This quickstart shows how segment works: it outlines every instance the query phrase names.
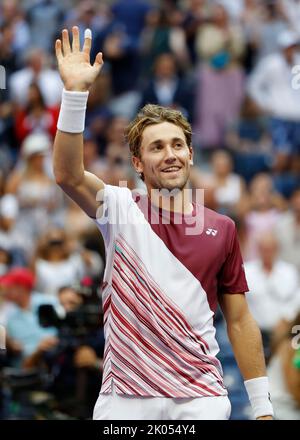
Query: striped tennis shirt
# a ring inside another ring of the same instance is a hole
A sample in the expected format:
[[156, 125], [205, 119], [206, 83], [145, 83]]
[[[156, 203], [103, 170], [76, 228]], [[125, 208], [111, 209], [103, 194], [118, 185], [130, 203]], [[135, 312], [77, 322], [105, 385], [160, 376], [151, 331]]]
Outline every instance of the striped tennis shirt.
[[[214, 319], [219, 295], [241, 293], [248, 290], [234, 222], [229, 218], [200, 205], [194, 204], [192, 213], [178, 221], [179, 214], [171, 214], [165, 222], [166, 212], [153, 206], [146, 195], [133, 194], [129, 189], [105, 185], [104, 194], [104, 214], [95, 220], [104, 238], [106, 257], [106, 265], [102, 289], [105, 342], [103, 379], [100, 393], [111, 393], [113, 381], [116, 393], [137, 396], [162, 396], [176, 398], [226, 395], [227, 391], [224, 385], [222, 367], [216, 356], [219, 350], [215, 335]], [[200, 233], [187, 234], [187, 227], [191, 227], [193, 220], [203, 219]]]

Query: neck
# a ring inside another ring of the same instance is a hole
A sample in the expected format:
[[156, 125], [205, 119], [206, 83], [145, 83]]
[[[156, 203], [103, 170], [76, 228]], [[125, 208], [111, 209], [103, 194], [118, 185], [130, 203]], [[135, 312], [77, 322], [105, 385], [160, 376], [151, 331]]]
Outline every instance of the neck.
[[47, 261], [52, 262], [58, 262], [64, 260], [65, 258], [64, 254], [61, 252], [56, 252], [52, 253], [50, 252], [47, 257]]
[[33, 166], [29, 164], [28, 165], [26, 171], [26, 173], [30, 176], [37, 176], [45, 174], [43, 173], [45, 172], [41, 169], [38, 169]]
[[26, 294], [28, 295], [24, 295], [24, 296], [18, 305], [21, 309], [25, 310], [29, 309], [30, 305], [30, 294]]
[[186, 188], [172, 192], [166, 191], [166, 195], [162, 190], [153, 189], [148, 187], [148, 196], [152, 204], [157, 207], [163, 209], [167, 211], [185, 214], [191, 214], [193, 210], [192, 200], [190, 192], [191, 191]]
[[270, 273], [272, 270], [274, 265], [274, 261], [263, 261], [263, 265], [264, 271]]

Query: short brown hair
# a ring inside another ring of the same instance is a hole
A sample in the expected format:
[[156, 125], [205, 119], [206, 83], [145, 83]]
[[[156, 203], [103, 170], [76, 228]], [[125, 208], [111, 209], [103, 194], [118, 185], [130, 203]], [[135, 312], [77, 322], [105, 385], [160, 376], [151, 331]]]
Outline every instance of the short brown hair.
[[131, 154], [136, 157], [140, 157], [140, 149], [143, 131], [148, 126], [158, 124], [165, 122], [173, 123], [175, 125], [181, 127], [184, 133], [187, 144], [190, 148], [192, 139], [192, 133], [191, 126], [181, 112], [173, 109], [152, 104], [146, 104], [139, 112], [135, 118], [127, 127], [125, 131], [125, 136], [129, 146]]

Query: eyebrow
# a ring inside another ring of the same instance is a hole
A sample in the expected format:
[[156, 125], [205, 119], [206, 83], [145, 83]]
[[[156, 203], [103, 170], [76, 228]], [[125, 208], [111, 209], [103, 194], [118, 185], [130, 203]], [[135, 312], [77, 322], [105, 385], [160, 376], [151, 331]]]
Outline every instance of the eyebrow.
[[[163, 140], [159, 139], [157, 140], [156, 140], [152, 142], [148, 145], [149, 147], [152, 146], [157, 145], [163, 143]], [[171, 140], [172, 143], [180, 141], [181, 142], [185, 142], [184, 139], [177, 137], [173, 138]]]

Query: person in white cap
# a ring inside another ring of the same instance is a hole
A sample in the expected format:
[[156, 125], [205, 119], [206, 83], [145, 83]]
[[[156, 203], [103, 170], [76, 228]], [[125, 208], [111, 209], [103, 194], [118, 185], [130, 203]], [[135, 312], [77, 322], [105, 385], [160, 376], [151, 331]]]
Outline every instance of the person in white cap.
[[289, 168], [299, 154], [300, 150], [300, 93], [292, 87], [293, 74], [292, 70], [295, 64], [300, 64], [300, 57], [297, 51], [299, 46], [299, 35], [288, 29], [279, 34], [277, 42], [279, 48], [279, 52], [265, 57], [258, 65], [250, 77], [248, 86], [250, 95], [265, 113], [270, 116], [271, 132], [273, 143], [275, 149], [276, 157], [274, 166], [275, 170], [282, 171]]
[[6, 192], [15, 195], [18, 201], [20, 210], [15, 227], [33, 240], [40, 233], [44, 231], [51, 220], [51, 214], [60, 204], [62, 194], [57, 187], [46, 171], [45, 160], [46, 156], [50, 151], [50, 141], [48, 137], [41, 133], [35, 133], [26, 137], [21, 148], [21, 157], [24, 164], [17, 164], [11, 175], [9, 176], [6, 188]]

